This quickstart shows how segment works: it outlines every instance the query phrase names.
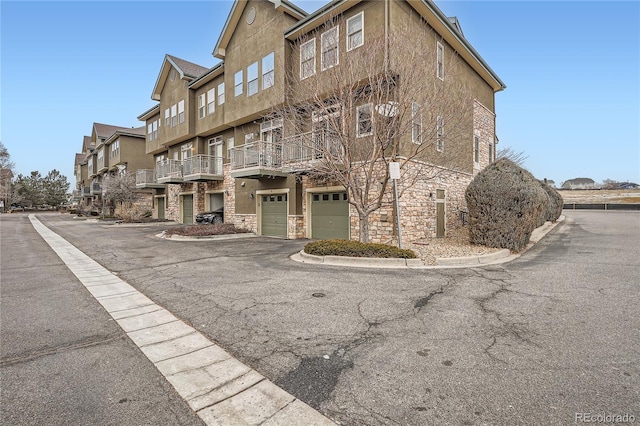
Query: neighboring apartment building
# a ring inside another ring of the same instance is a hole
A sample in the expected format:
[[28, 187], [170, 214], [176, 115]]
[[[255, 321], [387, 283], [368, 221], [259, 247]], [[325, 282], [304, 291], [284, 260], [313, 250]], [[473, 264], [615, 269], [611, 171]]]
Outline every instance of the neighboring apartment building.
[[[145, 127], [130, 128], [94, 123], [91, 136], [83, 136], [83, 152], [76, 155], [75, 166], [76, 188], [76, 198], [82, 207], [90, 209], [101, 208], [103, 204], [103, 183], [106, 175], [127, 174], [135, 176], [138, 169], [147, 169], [153, 165], [153, 159], [146, 153], [145, 144]], [[152, 207], [152, 193], [140, 191], [139, 197], [141, 205], [148, 205], [149, 211]]]
[[[461, 89], [451, 95], [465, 100], [470, 113], [460, 119], [458, 136], [445, 139], [444, 130], [448, 128], [439, 115], [413, 101], [410, 131], [399, 138], [408, 150], [420, 144], [427, 119], [432, 121], [438, 140], [432, 152], [419, 153], [404, 165], [405, 171], [413, 171], [414, 178], [401, 183], [402, 230], [410, 241], [442, 235], [459, 220], [458, 211], [465, 206], [464, 190], [474, 175], [494, 159], [496, 150], [494, 94], [506, 87], [464, 38], [457, 20], [447, 18], [428, 0], [333, 1], [310, 16], [287, 0], [236, 0], [212, 54], [223, 62], [209, 69], [166, 55], [151, 96], [159, 104], [137, 117], [146, 123], [146, 153], [153, 158], [156, 167], [138, 171], [136, 187], [154, 191], [154, 216], [192, 224], [196, 213], [224, 207], [225, 220], [263, 235], [291, 238], [356, 238], [359, 220], [344, 186], [310, 171], [318, 158], [301, 153], [299, 142], [308, 134], [313, 138], [327, 133], [330, 122], [348, 123], [347, 117], [355, 117], [353, 128], [342, 129], [363, 144], [375, 143], [372, 124], [385, 109], [370, 103], [335, 106], [335, 112], [308, 111], [307, 121], [298, 126], [271, 112], [289, 102], [306, 86], [329, 80], [331, 73], [347, 65], [354, 55], [373, 48], [372, 41], [401, 30], [415, 31], [415, 46], [431, 58], [423, 73], [433, 76], [434, 84], [456, 82]], [[390, 189], [383, 207], [370, 216], [370, 236], [373, 241], [389, 242], [395, 239], [394, 212]], [[389, 45], [380, 51], [382, 60], [374, 68], [359, 71], [380, 73], [403, 62]], [[333, 93], [327, 91], [318, 102], [327, 104]], [[450, 161], [443, 153], [456, 152], [456, 161]], [[395, 75], [393, 84], [400, 85], [403, 75]], [[445, 57], [449, 68], [456, 71], [445, 75]], [[407, 152], [400, 151], [397, 158], [406, 158]], [[425, 83], [424, 91], [435, 89]]]

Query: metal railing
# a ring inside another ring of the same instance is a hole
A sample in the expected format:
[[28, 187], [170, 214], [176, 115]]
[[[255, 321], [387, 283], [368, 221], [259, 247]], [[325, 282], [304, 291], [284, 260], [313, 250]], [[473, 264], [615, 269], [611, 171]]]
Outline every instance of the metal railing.
[[140, 169], [136, 171], [136, 185], [153, 184], [157, 183], [156, 172], [154, 169]]
[[329, 157], [338, 158], [341, 151], [341, 144], [338, 136], [329, 131], [315, 131], [298, 134], [277, 142], [258, 141], [245, 143], [245, 144], [231, 149], [231, 170], [260, 167], [282, 170], [285, 166], [297, 165], [303, 168], [310, 167], [309, 162]]
[[211, 175], [223, 175], [223, 159], [220, 157], [198, 154], [183, 160], [182, 165], [182, 174], [185, 178], [190, 175], [206, 174]]
[[156, 168], [156, 175], [157, 179], [168, 178], [182, 178], [182, 161], [173, 159], [167, 159], [157, 163]]

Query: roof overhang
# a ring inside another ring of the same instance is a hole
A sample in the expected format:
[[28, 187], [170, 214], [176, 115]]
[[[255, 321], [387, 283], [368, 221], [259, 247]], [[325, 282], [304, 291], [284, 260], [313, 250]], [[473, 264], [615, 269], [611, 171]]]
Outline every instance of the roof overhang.
[[152, 107], [137, 117], [137, 119], [141, 121], [145, 121], [154, 115], [160, 112], [160, 104], [157, 104]]
[[[226, 21], [220, 36], [212, 52], [213, 56], [220, 59], [224, 59], [226, 55], [226, 49], [239, 22], [246, 6], [249, 0], [235, 0]], [[299, 20], [303, 19], [307, 16], [306, 12], [297, 6], [286, 0], [264, 0], [273, 4], [275, 9], [284, 13], [286, 13]]]
[[211, 68], [207, 73], [206, 73], [189, 84], [189, 88], [193, 89], [197, 89], [201, 87], [215, 78], [223, 74], [224, 70], [224, 61]]

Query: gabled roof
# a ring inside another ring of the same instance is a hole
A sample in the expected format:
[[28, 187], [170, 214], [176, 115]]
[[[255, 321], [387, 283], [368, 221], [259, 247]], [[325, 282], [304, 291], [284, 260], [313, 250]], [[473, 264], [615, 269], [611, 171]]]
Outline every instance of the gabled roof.
[[192, 89], [197, 89], [212, 80], [216, 77], [220, 75], [224, 72], [224, 62], [220, 62], [198, 78], [192, 81], [188, 86]]
[[160, 104], [155, 104], [155, 105], [144, 112], [137, 117], [137, 119], [141, 121], [145, 121], [152, 116], [159, 112], [160, 106]]
[[[486, 82], [490, 84], [494, 91], [502, 90], [507, 87], [464, 37], [457, 18], [447, 18], [432, 0], [405, 0], [412, 7], [443, 37]], [[344, 12], [364, 0], [334, 0], [312, 14], [301, 20], [285, 32], [285, 37], [292, 41], [322, 25], [328, 18]]]
[[146, 139], [145, 126], [142, 126], [137, 128], [119, 129], [117, 130], [105, 140], [105, 145], [109, 144], [119, 137], [122, 136], [128, 136]]
[[92, 147], [92, 143], [91, 136], [85, 136], [84, 135], [83, 140], [82, 152], [85, 153]]
[[82, 164], [85, 160], [86, 158], [85, 154], [80, 153], [76, 153], [75, 156], [75, 160], [74, 165]]
[[98, 123], [93, 123], [93, 127], [97, 137], [104, 139], [106, 139], [112, 135], [115, 131], [120, 130], [129, 130], [129, 128]]
[[188, 81], [192, 81], [203, 74], [208, 71], [208, 68], [199, 65], [167, 54], [164, 59], [163, 63], [151, 96], [152, 100], [160, 101], [160, 92], [172, 68], [176, 69], [180, 76], [180, 79], [184, 79]]
[[[223, 60], [226, 54], [226, 49], [236, 28], [244, 10], [249, 0], [235, 0], [226, 21], [217, 43], [213, 50], [212, 55]], [[275, 9], [284, 13], [286, 13], [298, 20], [303, 19], [309, 14], [297, 6], [286, 0], [262, 0], [272, 3]]]

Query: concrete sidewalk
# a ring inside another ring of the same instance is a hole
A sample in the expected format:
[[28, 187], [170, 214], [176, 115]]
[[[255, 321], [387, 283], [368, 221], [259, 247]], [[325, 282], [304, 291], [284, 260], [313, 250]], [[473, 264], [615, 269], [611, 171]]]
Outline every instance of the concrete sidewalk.
[[29, 219], [36, 230], [74, 274], [172, 385], [180, 395], [207, 425], [334, 425], [336, 424], [306, 404], [283, 390], [238, 360], [194, 329], [180, 320], [129, 285], [42, 224], [34, 215], [30, 214]]

